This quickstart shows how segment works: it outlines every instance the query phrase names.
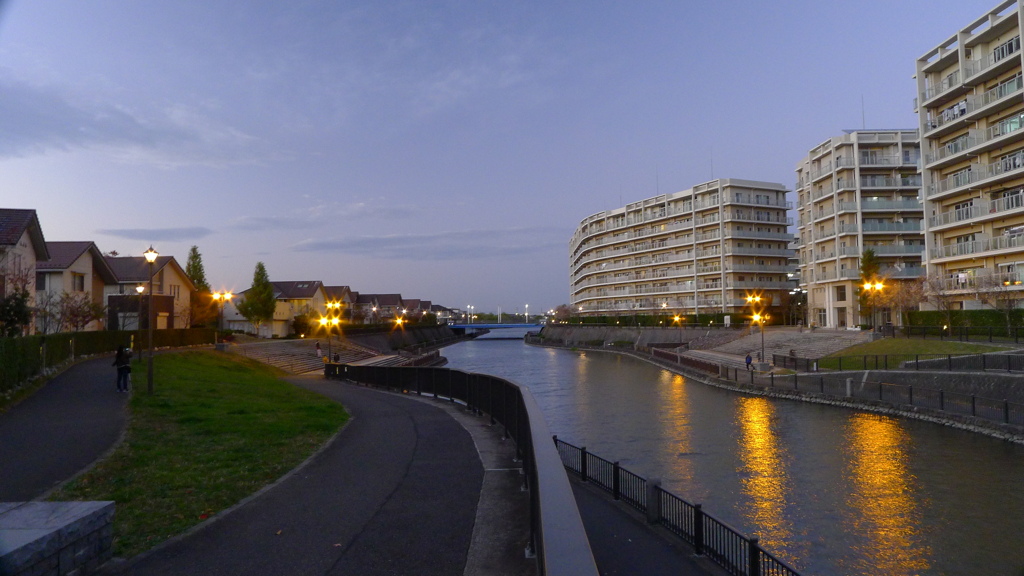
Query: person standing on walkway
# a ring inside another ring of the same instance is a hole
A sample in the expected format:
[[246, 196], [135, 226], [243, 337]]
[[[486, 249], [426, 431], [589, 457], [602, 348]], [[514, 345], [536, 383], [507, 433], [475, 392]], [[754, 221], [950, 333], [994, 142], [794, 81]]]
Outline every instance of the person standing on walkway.
[[315, 352], [317, 357], [320, 358], [322, 357], [322, 350], [318, 340], [317, 342], [316, 340], [315, 347]]
[[746, 369], [749, 371], [752, 369], [752, 358], [750, 354], [748, 353], [745, 358]]
[[127, 348], [119, 345], [113, 364], [117, 369], [117, 373], [116, 384], [118, 392], [128, 392], [129, 386], [129, 381], [131, 369], [130, 363], [131, 357]]

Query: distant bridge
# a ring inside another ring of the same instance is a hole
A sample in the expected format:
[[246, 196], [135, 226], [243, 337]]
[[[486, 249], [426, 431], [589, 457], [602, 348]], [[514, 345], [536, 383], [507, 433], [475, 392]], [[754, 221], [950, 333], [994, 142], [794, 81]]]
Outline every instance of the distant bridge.
[[461, 324], [454, 324], [448, 325], [452, 328], [479, 329], [493, 329], [516, 328], [539, 328], [544, 326], [541, 324], [529, 324], [517, 323], [513, 324], [491, 323], [465, 323]]
[[[514, 324], [490, 323], [474, 323], [472, 324], [459, 324], [451, 325], [452, 328], [458, 328], [465, 329], [467, 335], [476, 332], [482, 332], [486, 333], [493, 330], [512, 329], [516, 329], [526, 331], [540, 329], [544, 325], [538, 324], [524, 324], [520, 323]], [[481, 336], [480, 340], [522, 340], [526, 332], [521, 334], [511, 335], [500, 335]]]

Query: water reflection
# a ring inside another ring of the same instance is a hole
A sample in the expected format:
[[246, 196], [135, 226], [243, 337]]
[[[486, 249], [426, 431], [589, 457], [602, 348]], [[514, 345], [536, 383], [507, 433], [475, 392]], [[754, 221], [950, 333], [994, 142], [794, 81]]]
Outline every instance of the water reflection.
[[662, 397], [659, 403], [664, 407], [664, 411], [659, 411], [658, 417], [663, 429], [663, 437], [672, 439], [674, 446], [674, 450], [678, 457], [671, 465], [673, 476], [688, 485], [692, 484], [694, 480], [694, 462], [689, 456], [693, 451], [691, 413], [691, 408], [685, 380], [682, 376], [665, 371], [661, 373], [659, 385], [657, 389], [662, 392]]
[[849, 566], [850, 573], [869, 574], [909, 575], [928, 570], [931, 551], [919, 531], [920, 519], [915, 502], [915, 487], [912, 482], [913, 477], [907, 470], [908, 452], [911, 447], [910, 437], [899, 421], [893, 418], [864, 413], [855, 413], [849, 420], [846, 431], [849, 449], [846, 474], [852, 486], [847, 509], [856, 514], [850, 521], [861, 561], [855, 566]]
[[[792, 542], [792, 523], [785, 515], [788, 484], [785, 451], [780, 445], [776, 429], [774, 404], [762, 397], [740, 397], [737, 401], [736, 422], [740, 432], [738, 439], [738, 451], [740, 458], [739, 473], [742, 479], [742, 491], [749, 498], [750, 507], [746, 512], [748, 524], [755, 526], [760, 530], [761, 545], [767, 549], [777, 551], [790, 549]], [[792, 562], [794, 558], [785, 558]]]

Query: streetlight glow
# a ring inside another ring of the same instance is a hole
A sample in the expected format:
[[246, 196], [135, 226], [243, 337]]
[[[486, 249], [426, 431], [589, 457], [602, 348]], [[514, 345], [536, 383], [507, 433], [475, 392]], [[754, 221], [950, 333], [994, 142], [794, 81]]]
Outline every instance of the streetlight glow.
[[154, 321], [153, 290], [154, 264], [157, 259], [158, 254], [151, 245], [147, 251], [143, 254], [149, 265], [149, 304], [147, 312], [148, 318], [148, 342], [149, 352], [147, 372], [147, 393], [151, 395], [153, 392], [153, 325]]

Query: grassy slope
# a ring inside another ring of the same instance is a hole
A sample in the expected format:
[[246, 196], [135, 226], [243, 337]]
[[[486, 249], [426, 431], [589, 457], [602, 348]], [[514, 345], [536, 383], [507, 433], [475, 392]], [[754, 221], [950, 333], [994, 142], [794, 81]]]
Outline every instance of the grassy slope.
[[154, 396], [136, 388], [130, 405], [132, 413], [124, 443], [107, 460], [50, 498], [54, 500], [114, 500], [117, 504], [115, 523], [115, 555], [129, 557], [189, 528], [279, 478], [310, 455], [344, 423], [348, 416], [339, 404], [297, 388], [279, 379], [280, 373], [269, 367], [234, 357], [208, 352], [189, 352], [156, 357]]

